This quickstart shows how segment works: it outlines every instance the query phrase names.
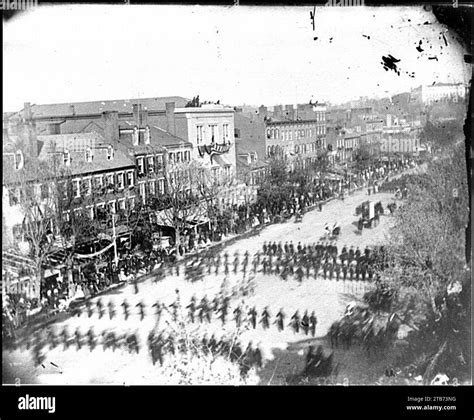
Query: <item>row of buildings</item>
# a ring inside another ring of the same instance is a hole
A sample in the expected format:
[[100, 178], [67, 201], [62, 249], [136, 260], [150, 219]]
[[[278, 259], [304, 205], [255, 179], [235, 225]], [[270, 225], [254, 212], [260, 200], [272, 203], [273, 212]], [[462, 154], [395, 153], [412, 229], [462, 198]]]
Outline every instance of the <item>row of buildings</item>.
[[116, 214], [120, 232], [120, 218], [140, 203], [144, 203], [151, 197], [159, 197], [165, 193], [170, 177], [179, 177], [182, 165], [196, 163], [207, 171], [212, 179], [232, 180], [219, 197], [221, 206], [244, 203], [253, 198], [268, 169], [269, 160], [275, 156], [285, 159], [291, 169], [305, 168], [326, 155], [333, 164], [353, 161], [357, 150], [364, 146], [372, 156], [395, 153], [416, 153], [419, 148], [418, 132], [413, 123], [390, 115], [381, 116], [370, 107], [338, 109], [319, 103], [254, 108], [232, 107], [216, 104], [196, 104], [183, 97], [159, 97], [155, 98], [39, 105], [26, 103], [20, 111], [3, 115], [3, 159], [2, 240], [4, 249], [24, 244], [25, 213], [22, 203], [23, 189], [19, 175], [30, 168], [40, 168], [30, 164], [34, 161], [46, 163], [46, 172], [29, 173], [28, 183], [35, 186], [38, 196], [45, 200], [52, 195], [50, 179], [54, 177], [63, 191], [65, 205], [61, 208], [63, 219], [70, 220], [80, 214], [92, 219]]
[[[264, 106], [254, 110], [211, 104], [189, 107], [189, 100], [181, 97], [165, 97], [128, 100], [86, 102], [66, 104], [33, 105], [26, 103], [21, 111], [4, 115], [3, 130], [3, 159], [4, 163], [3, 192], [3, 230], [4, 244], [16, 243], [20, 231], [23, 217], [19, 209], [20, 186], [15, 187], [15, 175], [23, 166], [25, 149], [29, 157], [45, 161], [58, 156], [73, 185], [72, 193], [78, 204], [84, 202], [81, 198], [94, 196], [94, 201], [75, 209], [94, 217], [98, 208], [107, 208], [112, 212], [133, 208], [137, 201], [145, 202], [148, 197], [162, 194], [166, 187], [166, 172], [182, 163], [198, 162], [215, 178], [236, 178], [236, 184], [259, 185], [267, 170], [269, 157], [280, 156], [287, 160], [291, 169], [304, 168], [326, 153], [332, 163], [351, 162], [354, 158], [354, 153], [364, 145], [370, 154], [377, 156], [393, 153], [417, 153], [420, 147], [418, 134], [422, 126], [391, 115], [382, 116], [369, 107], [343, 109], [328, 108], [324, 103], [276, 106], [271, 110]], [[238, 203], [242, 196], [241, 189], [228, 192], [223, 203]]]

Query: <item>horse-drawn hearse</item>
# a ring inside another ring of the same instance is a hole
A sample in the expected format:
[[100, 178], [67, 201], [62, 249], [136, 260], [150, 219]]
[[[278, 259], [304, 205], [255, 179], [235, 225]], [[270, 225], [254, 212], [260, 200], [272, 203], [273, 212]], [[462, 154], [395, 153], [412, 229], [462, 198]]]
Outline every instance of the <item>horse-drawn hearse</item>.
[[370, 228], [377, 225], [379, 221], [379, 217], [384, 211], [381, 201], [377, 202], [372, 201], [368, 200], [360, 204], [355, 210], [355, 215], [360, 216], [359, 223], [362, 228]]

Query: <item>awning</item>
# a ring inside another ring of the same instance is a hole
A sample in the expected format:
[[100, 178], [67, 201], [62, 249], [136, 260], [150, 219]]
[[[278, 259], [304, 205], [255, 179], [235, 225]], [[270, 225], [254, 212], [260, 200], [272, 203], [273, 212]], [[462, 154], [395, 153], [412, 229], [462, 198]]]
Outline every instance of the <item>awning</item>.
[[[174, 228], [173, 224], [170, 222], [164, 211], [158, 211], [160, 212], [155, 212], [155, 220], [158, 225], [168, 227]], [[194, 227], [200, 225], [205, 224], [209, 222], [209, 218], [207, 216], [201, 215], [196, 215], [196, 217], [191, 218], [187, 221], [187, 225], [191, 226], [189, 227]]]

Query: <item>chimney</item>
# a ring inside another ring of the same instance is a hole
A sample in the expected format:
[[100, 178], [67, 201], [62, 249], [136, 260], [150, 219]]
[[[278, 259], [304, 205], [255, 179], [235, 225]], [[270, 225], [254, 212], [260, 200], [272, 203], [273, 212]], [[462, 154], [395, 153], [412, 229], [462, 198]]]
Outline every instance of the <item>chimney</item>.
[[23, 123], [20, 123], [20, 127], [23, 126], [23, 130], [24, 136], [30, 156], [36, 158], [38, 155], [38, 142], [37, 138], [36, 125], [32, 118], [31, 104], [28, 102], [24, 104], [24, 118]]
[[142, 127], [144, 127], [148, 126], [148, 110], [145, 108], [144, 108], [140, 110], [140, 126]]
[[104, 136], [106, 141], [114, 142], [118, 141], [119, 137], [118, 111], [106, 111], [102, 113], [102, 118], [104, 126]]
[[32, 119], [32, 115], [31, 104], [30, 102], [26, 102], [25, 104], [24, 102], [24, 107], [23, 116], [25, 121], [28, 121]]
[[175, 103], [173, 102], [168, 102], [165, 104], [166, 108], [167, 127], [167, 131], [174, 135], [175, 135], [175, 117], [174, 113], [175, 109]]
[[274, 106], [274, 112], [273, 110], [274, 117], [278, 119], [282, 118], [283, 110], [282, 105], [276, 105], [278, 106]]
[[262, 105], [261, 107], [260, 105], [258, 112], [259, 116], [263, 118], [267, 117], [268, 113], [267, 107]]
[[144, 143], [146, 144], [150, 144], [151, 137], [150, 133], [150, 129], [149, 126], [146, 126], [145, 130], [144, 139]]
[[140, 115], [141, 105], [139, 104], [133, 104], [132, 106], [133, 118], [134, 124], [139, 127], [140, 127]]

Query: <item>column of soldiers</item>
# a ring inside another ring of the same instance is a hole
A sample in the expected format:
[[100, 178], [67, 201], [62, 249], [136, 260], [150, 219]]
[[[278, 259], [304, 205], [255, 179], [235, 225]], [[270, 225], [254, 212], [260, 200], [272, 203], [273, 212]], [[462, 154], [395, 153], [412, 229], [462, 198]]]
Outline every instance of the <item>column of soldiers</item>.
[[121, 334], [117, 334], [112, 330], [104, 330], [100, 336], [95, 333], [92, 326], [86, 332], [82, 332], [80, 328], [76, 328], [71, 335], [69, 328], [66, 326], [58, 331], [53, 326], [44, 331], [39, 330], [32, 336], [27, 338], [25, 344], [27, 349], [32, 348], [35, 364], [39, 365], [43, 363], [45, 357], [42, 351], [45, 348], [52, 350], [62, 345], [64, 351], [75, 345], [76, 350], [80, 350], [84, 347], [88, 347], [91, 352], [99, 346], [99, 341], [101, 341], [104, 351], [110, 347], [113, 351], [121, 348], [126, 350], [131, 353], [139, 353], [140, 347], [137, 332], [128, 332]]
[[376, 254], [366, 247], [363, 252], [357, 248], [344, 246], [339, 254], [335, 242], [324, 243], [320, 242], [306, 245], [299, 242], [296, 247], [291, 241], [284, 244], [274, 242], [272, 243], [263, 243], [262, 252], [257, 252], [254, 262], [255, 271], [261, 262], [263, 274], [278, 274], [285, 280], [290, 276], [294, 276], [300, 283], [305, 278], [321, 276], [325, 279], [348, 280], [372, 280], [374, 275], [374, 266], [377, 260]]

